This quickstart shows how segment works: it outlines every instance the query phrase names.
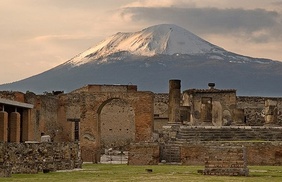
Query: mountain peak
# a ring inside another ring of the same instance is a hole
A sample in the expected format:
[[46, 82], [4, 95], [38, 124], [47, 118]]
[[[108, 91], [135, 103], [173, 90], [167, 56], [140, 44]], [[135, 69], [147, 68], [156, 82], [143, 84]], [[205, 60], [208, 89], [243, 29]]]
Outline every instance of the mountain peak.
[[121, 52], [128, 52], [131, 54], [142, 56], [153, 56], [159, 54], [173, 55], [174, 54], [198, 54], [210, 52], [215, 48], [219, 48], [216, 46], [211, 44], [183, 28], [173, 24], [162, 24], [149, 27], [137, 32], [127, 33], [122, 33], [120, 32], [104, 40], [97, 45], [78, 55], [69, 61], [72, 65], [79, 65], [108, 56], [114, 53]]

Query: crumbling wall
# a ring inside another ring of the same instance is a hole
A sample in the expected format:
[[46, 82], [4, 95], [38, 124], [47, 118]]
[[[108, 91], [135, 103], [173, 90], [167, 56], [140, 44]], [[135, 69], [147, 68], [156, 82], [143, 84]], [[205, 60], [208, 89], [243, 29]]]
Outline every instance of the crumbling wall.
[[145, 143], [135, 143], [130, 145], [130, 148], [128, 156], [128, 164], [131, 165], [157, 165], [159, 162], [160, 155], [159, 144], [157, 143], [147, 143], [143, 142]]
[[0, 98], [4, 98], [6, 99], [15, 101], [20, 102], [25, 102], [25, 100], [24, 93], [20, 92], [8, 91], [0, 91]]
[[51, 136], [52, 141], [56, 141], [56, 136], [59, 134], [60, 130], [58, 123], [58, 118], [57, 116], [59, 103], [58, 101], [58, 97], [53, 95], [36, 95], [31, 92], [29, 92], [25, 94], [25, 102], [34, 105], [34, 107], [31, 111], [31, 122], [33, 126], [34, 130], [31, 132], [33, 132], [34, 140], [36, 141], [40, 141], [41, 134], [43, 133], [47, 135]]
[[282, 98], [254, 97], [243, 97], [239, 96], [241, 97], [237, 97], [237, 108], [242, 109], [244, 110], [245, 120], [246, 120], [246, 124], [252, 126], [261, 126], [265, 125], [276, 126], [281, 126], [282, 124]]
[[0, 169], [2, 169], [0, 173], [3, 177], [8, 176], [12, 173], [28, 173], [26, 174], [42, 172], [45, 169], [52, 171], [61, 170], [68, 170], [76, 168], [81, 168], [82, 163], [80, 155], [80, 147], [78, 143], [19, 143], [21, 144], [13, 143], [0, 143]]
[[183, 102], [185, 106], [191, 107], [191, 121], [190, 125], [213, 126], [218, 126], [231, 125], [235, 122], [234, 120], [234, 111], [236, 108], [236, 92], [233, 90], [219, 90], [215, 89], [201, 90], [193, 90], [193, 89], [184, 92], [183, 96], [184, 100]]
[[168, 118], [168, 106], [169, 98], [168, 94], [154, 94], [154, 130], [155, 132], [159, 132], [161, 131], [163, 126], [167, 125], [169, 119]]

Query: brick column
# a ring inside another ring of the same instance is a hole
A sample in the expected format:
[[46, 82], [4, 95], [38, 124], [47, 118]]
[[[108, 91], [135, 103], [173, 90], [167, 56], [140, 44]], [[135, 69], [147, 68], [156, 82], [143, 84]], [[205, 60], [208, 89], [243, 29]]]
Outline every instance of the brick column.
[[180, 119], [180, 105], [181, 89], [180, 91], [181, 85], [181, 81], [179, 80], [170, 80], [169, 83], [169, 124], [178, 124], [181, 122]]
[[8, 140], [8, 113], [4, 111], [0, 111], [0, 142], [7, 142]]
[[24, 141], [28, 141], [35, 140], [34, 137], [34, 129], [33, 131], [34, 126], [31, 121], [31, 111], [30, 109], [26, 109], [23, 111], [22, 120], [22, 140]]
[[10, 112], [9, 121], [9, 136], [10, 142], [15, 142], [19, 143], [20, 141], [20, 113], [16, 112], [12, 112], [11, 114]]

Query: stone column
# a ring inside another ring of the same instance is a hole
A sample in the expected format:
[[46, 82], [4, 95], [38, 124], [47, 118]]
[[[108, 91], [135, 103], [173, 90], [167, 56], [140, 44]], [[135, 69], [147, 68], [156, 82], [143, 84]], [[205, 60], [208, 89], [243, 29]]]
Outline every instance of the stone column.
[[181, 89], [180, 91], [181, 85], [181, 80], [170, 80], [169, 83], [169, 124], [178, 124], [181, 122], [180, 117], [180, 105]]
[[0, 111], [0, 142], [7, 142], [8, 140], [8, 113], [4, 111]]
[[20, 113], [16, 112], [12, 112], [11, 114], [10, 112], [9, 121], [9, 136], [10, 142], [14, 142], [19, 143], [20, 141], [20, 121], [21, 123], [20, 117]]

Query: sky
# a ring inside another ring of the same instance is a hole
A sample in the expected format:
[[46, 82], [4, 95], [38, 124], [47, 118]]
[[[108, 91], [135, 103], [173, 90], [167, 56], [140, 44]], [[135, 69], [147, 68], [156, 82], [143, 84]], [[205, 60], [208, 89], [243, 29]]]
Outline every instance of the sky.
[[0, 0], [0, 84], [16, 81], [35, 75], [59, 65], [67, 61], [78, 54], [97, 44], [104, 39], [118, 32], [136, 32], [153, 25], [166, 23], [179, 25], [211, 43], [230, 51], [247, 56], [265, 58], [282, 61], [282, 0], [160, 0], [105, 0], [101, 1], [85, 0]]

